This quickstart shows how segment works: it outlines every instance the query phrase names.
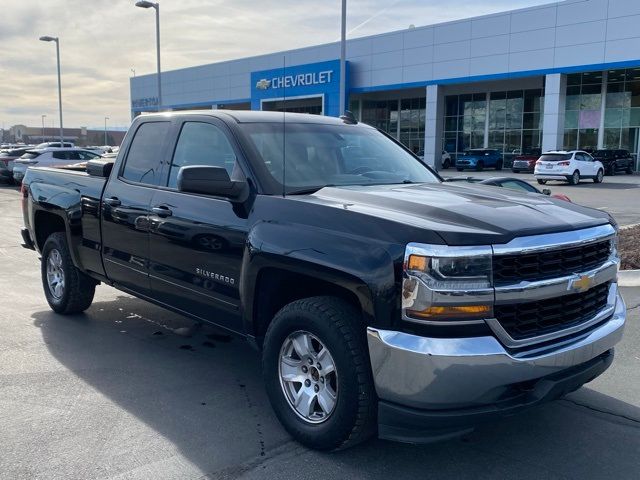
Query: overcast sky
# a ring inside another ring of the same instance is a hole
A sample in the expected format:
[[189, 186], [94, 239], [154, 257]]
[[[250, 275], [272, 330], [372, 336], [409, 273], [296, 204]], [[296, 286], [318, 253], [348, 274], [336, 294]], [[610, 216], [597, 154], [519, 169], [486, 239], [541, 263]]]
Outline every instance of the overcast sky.
[[[129, 79], [132, 67], [139, 74], [155, 72], [155, 27], [153, 11], [135, 8], [132, 0], [1, 0], [0, 41], [0, 126], [8, 127], [18, 123], [39, 127], [42, 113], [47, 115], [46, 125], [58, 124], [56, 78], [55, 44], [37, 41], [40, 35], [60, 36], [62, 72], [64, 124], [69, 127], [103, 125], [105, 115], [110, 117], [109, 125], [126, 127], [129, 123]], [[162, 68], [167, 70], [330, 42], [338, 40], [340, 29], [340, 0], [161, 0], [161, 20]], [[551, 2], [542, 0], [348, 0], [348, 28], [350, 38], [406, 28], [411, 24], [419, 26]]]

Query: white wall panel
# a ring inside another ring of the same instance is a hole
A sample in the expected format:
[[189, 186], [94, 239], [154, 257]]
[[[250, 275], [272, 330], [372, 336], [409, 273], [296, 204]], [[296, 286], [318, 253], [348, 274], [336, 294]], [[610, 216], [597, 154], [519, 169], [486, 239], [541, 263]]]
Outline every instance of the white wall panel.
[[576, 1], [571, 1], [559, 4], [557, 10], [557, 26], [572, 24], [588, 22], [606, 18], [607, 14], [607, 10], [608, 0], [580, 0]]
[[460, 41], [437, 45], [434, 48], [434, 62], [446, 61], [462, 59], [467, 59], [470, 57], [471, 47], [471, 42], [467, 40], [465, 41]]
[[489, 55], [504, 54], [509, 53], [509, 35], [497, 35], [495, 36], [487, 37], [476, 39], [471, 42], [471, 47], [470, 54], [471, 58], [476, 57], [481, 57]]
[[413, 48], [417, 47], [433, 45], [434, 41], [434, 27], [420, 27], [418, 28], [412, 29], [405, 31], [403, 35], [404, 39], [404, 48]]
[[605, 41], [606, 33], [606, 20], [599, 20], [599, 21], [575, 24], [559, 27], [556, 30], [556, 47], [560, 47], [574, 45], [599, 42]]
[[434, 50], [434, 46], [425, 46], [416, 48], [406, 49], [403, 52], [403, 65], [408, 66], [433, 62]]
[[510, 28], [511, 20], [510, 15], [494, 15], [471, 20], [471, 36], [473, 39], [486, 37], [497, 36], [510, 33]]
[[471, 20], [464, 20], [466, 21], [454, 22], [435, 26], [434, 43], [438, 44], [454, 42], [462, 40], [467, 40], [471, 38]]
[[566, 66], [579, 65], [598, 64], [604, 62], [605, 46], [604, 42], [582, 45], [578, 45], [567, 47], [557, 48], [555, 51], [555, 66]]
[[555, 28], [546, 28], [544, 29], [534, 30], [523, 32], [515, 33], [510, 36], [509, 44], [510, 52], [515, 53], [547, 48], [553, 48], [555, 45]]
[[511, 17], [511, 32], [519, 32], [546, 28], [555, 27], [556, 23], [556, 6], [543, 8], [535, 8], [514, 12]]

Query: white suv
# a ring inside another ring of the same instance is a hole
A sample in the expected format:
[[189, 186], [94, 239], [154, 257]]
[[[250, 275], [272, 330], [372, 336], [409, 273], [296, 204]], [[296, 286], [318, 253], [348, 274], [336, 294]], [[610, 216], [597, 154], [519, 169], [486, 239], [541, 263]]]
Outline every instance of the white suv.
[[45, 148], [43, 149], [33, 149], [29, 150], [13, 162], [13, 177], [15, 181], [21, 182], [28, 168], [35, 165], [47, 167], [57, 167], [70, 165], [101, 157], [93, 152], [78, 148]]
[[591, 155], [586, 152], [577, 150], [575, 151], [552, 151], [544, 153], [537, 161], [535, 167], [534, 174], [539, 184], [545, 184], [549, 180], [557, 180], [566, 181], [571, 185], [577, 185], [581, 178], [590, 178], [596, 183], [601, 183], [604, 176], [604, 168], [602, 163], [594, 159]]

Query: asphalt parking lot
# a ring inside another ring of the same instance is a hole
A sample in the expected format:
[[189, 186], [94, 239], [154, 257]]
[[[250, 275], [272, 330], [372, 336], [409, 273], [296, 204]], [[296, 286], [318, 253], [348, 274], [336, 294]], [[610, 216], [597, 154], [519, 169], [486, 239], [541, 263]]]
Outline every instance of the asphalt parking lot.
[[[98, 287], [94, 304], [85, 314], [64, 318], [51, 312], [42, 296], [38, 256], [20, 246], [19, 231], [22, 221], [17, 189], [0, 185], [0, 439], [0, 477], [10, 479], [33, 478], [59, 479], [118, 478], [190, 479], [285, 478], [307, 479], [377, 478], [490, 479], [500, 478], [597, 479], [604, 478], [637, 479], [640, 467], [640, 289], [623, 289], [629, 312], [627, 331], [613, 365], [605, 374], [567, 398], [481, 428], [460, 439], [423, 447], [374, 440], [349, 451], [327, 454], [310, 451], [293, 442], [276, 421], [262, 387], [258, 354], [241, 340], [204, 327], [191, 335], [192, 321], [104, 286]], [[588, 183], [575, 187], [549, 185], [552, 190], [565, 193], [577, 202], [607, 209], [623, 224], [640, 223], [638, 177], [607, 177], [603, 185]], [[481, 176], [492, 176], [497, 172], [482, 172]]]
[[605, 176], [602, 184], [595, 184], [589, 179], [582, 179], [579, 185], [573, 186], [561, 181], [550, 181], [545, 185], [539, 185], [532, 173], [512, 173], [510, 169], [503, 169], [502, 171], [488, 170], [477, 172], [470, 170], [459, 172], [452, 168], [438, 172], [444, 177], [451, 177], [468, 176], [484, 178], [503, 176], [518, 178], [527, 181], [540, 190], [547, 188], [554, 193], [561, 193], [566, 195], [575, 203], [607, 211], [613, 215], [621, 226], [640, 223], [640, 175], [628, 175], [620, 174], [613, 176]]

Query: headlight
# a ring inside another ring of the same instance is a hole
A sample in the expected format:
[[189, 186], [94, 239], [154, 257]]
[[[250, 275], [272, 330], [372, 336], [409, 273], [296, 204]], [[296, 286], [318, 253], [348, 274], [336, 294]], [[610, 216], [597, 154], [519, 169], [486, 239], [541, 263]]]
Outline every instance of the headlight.
[[408, 319], [432, 320], [483, 319], [492, 315], [493, 294], [492, 283], [492, 250], [490, 246], [470, 247], [452, 247], [436, 245], [408, 244], [405, 256], [402, 300], [403, 314]]

